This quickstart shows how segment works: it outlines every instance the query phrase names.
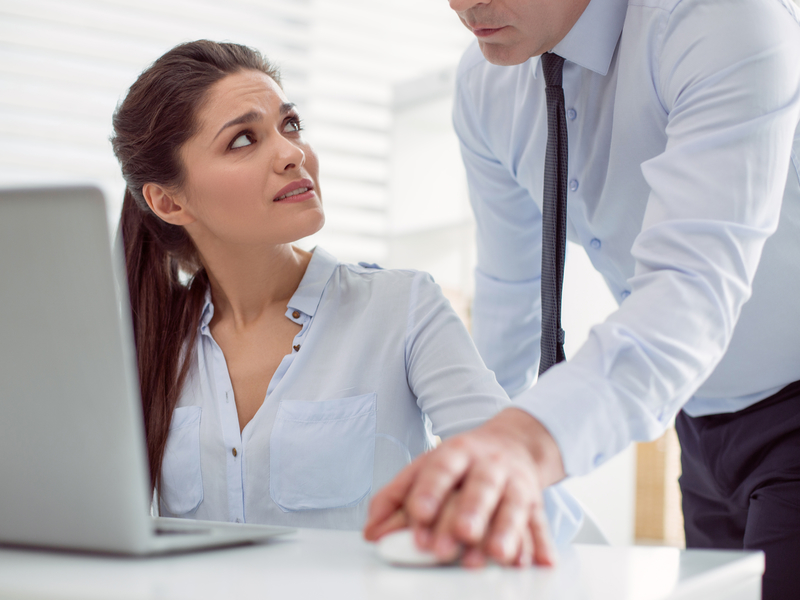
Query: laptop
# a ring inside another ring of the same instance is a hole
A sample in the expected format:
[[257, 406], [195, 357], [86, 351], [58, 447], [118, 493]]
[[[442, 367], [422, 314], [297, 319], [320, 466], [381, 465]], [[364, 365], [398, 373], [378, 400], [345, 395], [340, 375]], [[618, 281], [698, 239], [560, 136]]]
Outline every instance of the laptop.
[[151, 517], [150, 509], [149, 475], [128, 298], [120, 252], [113, 252], [103, 194], [96, 188], [75, 186], [44, 189], [0, 190], [0, 544], [143, 555], [256, 542], [294, 531], [290, 528]]

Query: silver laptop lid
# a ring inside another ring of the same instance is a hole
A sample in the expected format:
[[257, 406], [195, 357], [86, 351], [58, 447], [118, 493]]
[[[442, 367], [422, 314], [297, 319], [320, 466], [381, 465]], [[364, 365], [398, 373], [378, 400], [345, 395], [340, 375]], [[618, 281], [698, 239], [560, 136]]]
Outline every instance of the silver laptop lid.
[[0, 543], [136, 552], [145, 547], [152, 528], [148, 513], [148, 471], [127, 297], [120, 303], [112, 267], [112, 255], [103, 195], [95, 187], [0, 191]]

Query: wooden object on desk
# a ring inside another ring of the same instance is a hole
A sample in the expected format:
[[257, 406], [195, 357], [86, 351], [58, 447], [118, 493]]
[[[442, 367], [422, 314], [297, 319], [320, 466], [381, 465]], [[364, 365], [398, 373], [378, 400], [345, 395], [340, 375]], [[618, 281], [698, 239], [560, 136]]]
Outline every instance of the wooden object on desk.
[[662, 437], [652, 442], [637, 444], [636, 504], [635, 533], [637, 543], [661, 544], [680, 547], [685, 547], [680, 491], [678, 481], [681, 471], [679, 442], [674, 428], [670, 427]]

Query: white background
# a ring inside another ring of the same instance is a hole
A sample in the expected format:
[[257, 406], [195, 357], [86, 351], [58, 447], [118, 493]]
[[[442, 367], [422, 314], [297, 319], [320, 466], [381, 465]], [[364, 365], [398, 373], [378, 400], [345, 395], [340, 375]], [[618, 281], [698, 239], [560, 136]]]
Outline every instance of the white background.
[[[233, 41], [257, 47], [281, 67], [287, 94], [297, 104], [321, 162], [321, 186], [328, 219], [325, 229], [302, 245], [321, 244], [343, 260], [376, 262], [386, 267], [411, 267], [431, 271], [467, 321], [474, 260], [473, 227], [457, 145], [450, 123], [453, 75], [459, 56], [472, 38], [442, 0], [145, 0], [0, 0], [0, 186], [76, 181], [97, 183], [107, 194], [111, 228], [115, 225], [124, 187], [109, 142], [112, 111], [136, 76], [153, 60], [177, 43], [199, 38]], [[630, 449], [589, 476], [568, 483], [615, 544], [633, 542], [634, 454]], [[574, 354], [592, 326], [615, 308], [613, 300], [581, 249], [569, 245], [563, 305], [567, 356]]]

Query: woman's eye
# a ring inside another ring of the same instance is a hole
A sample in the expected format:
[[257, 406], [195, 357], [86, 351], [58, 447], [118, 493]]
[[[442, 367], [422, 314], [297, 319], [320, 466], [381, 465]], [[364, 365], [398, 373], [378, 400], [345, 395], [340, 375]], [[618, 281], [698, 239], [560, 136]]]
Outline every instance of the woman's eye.
[[284, 129], [284, 133], [299, 133], [302, 129], [302, 125], [299, 119], [293, 118], [286, 122]]
[[244, 147], [252, 144], [249, 134], [243, 133], [235, 138], [231, 144], [232, 149]]

